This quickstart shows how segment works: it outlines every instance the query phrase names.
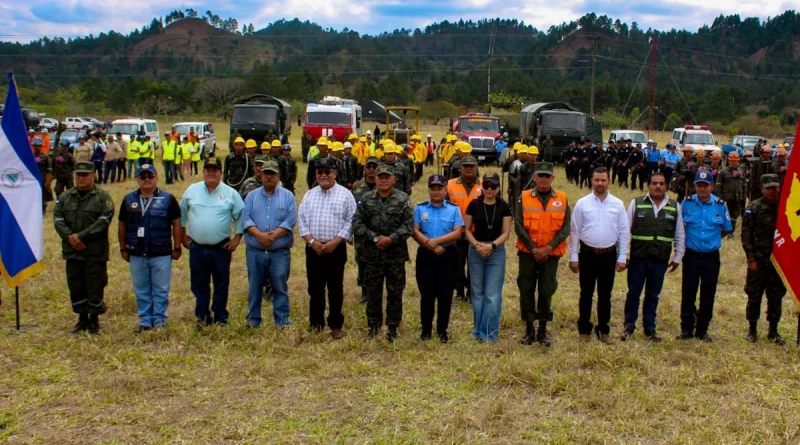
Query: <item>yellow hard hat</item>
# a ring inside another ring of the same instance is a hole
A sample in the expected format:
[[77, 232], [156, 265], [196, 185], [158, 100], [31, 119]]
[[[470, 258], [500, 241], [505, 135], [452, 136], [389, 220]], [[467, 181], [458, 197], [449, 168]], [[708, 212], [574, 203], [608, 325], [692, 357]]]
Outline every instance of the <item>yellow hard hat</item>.
[[238, 137], [234, 140], [234, 144], [237, 143], [245, 143], [245, 141], [242, 137]]
[[355, 133], [351, 133], [348, 137], [347, 139], [350, 140], [356, 140], [360, 137]]
[[276, 139], [271, 142], [271, 147], [281, 147], [281, 144], [279, 140]]
[[390, 154], [388, 153], [397, 154], [396, 147], [393, 143], [389, 142], [384, 145], [383, 146], [383, 150], [384, 154]]
[[464, 141], [459, 141], [457, 142], [456, 143], [456, 149], [463, 153], [470, 153], [472, 152], [472, 148], [470, 144]]
[[523, 144], [520, 143], [519, 147], [518, 148], [518, 153], [521, 154], [525, 154], [529, 153], [529, 148], [527, 145]]
[[522, 145], [521, 142], [517, 141], [518, 142], [515, 142], [512, 148], [512, 150], [518, 151], [521, 145]]
[[257, 146], [257, 145], [256, 141], [252, 139], [248, 139], [246, 142], [245, 147], [248, 148], [256, 148]]
[[528, 153], [530, 154], [534, 154], [538, 155], [539, 153], [538, 147], [534, 146], [536, 145], [532, 145], [528, 147]]
[[453, 134], [448, 134], [446, 137], [446, 141], [449, 142], [453, 142], [457, 140], [457, 137]]
[[366, 142], [366, 138], [367, 140], [366, 136], [362, 136], [359, 138], [359, 142]]
[[317, 146], [322, 145], [328, 146], [328, 141], [326, 137], [323, 136], [319, 138], [316, 144]]
[[270, 147], [269, 143], [267, 143], [266, 141], [262, 143], [260, 147], [262, 149], [269, 149]]
[[422, 139], [421, 135], [417, 134], [413, 134], [415, 135], [412, 135], [411, 140], [421, 141]]
[[337, 141], [332, 144], [332, 151], [336, 152], [339, 151], [343, 151], [344, 147], [342, 143]]

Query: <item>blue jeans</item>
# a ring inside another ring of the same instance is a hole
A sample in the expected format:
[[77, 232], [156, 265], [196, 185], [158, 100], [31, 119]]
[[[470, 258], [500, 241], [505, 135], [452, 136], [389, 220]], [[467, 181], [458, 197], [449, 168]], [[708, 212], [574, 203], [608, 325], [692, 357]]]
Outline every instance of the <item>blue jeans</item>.
[[659, 299], [668, 265], [667, 261], [660, 261], [642, 258], [631, 258], [628, 267], [627, 279], [628, 283], [628, 292], [625, 307], [625, 325], [627, 330], [634, 331], [638, 315], [640, 298], [643, 288], [645, 293], [642, 311], [644, 333], [655, 333], [656, 327], [656, 316]]
[[128, 178], [132, 178], [138, 165], [137, 162], [139, 161], [135, 160], [132, 160], [128, 159], [127, 162], [127, 176]]
[[262, 320], [261, 313], [264, 286], [267, 276], [272, 284], [273, 294], [273, 315], [275, 324], [280, 327], [289, 325], [289, 311], [288, 280], [291, 262], [291, 250], [287, 249], [271, 252], [247, 248], [246, 253], [246, 259], [249, 288], [248, 298], [249, 310], [247, 317], [248, 322], [254, 326], [260, 326]]
[[[191, 289], [196, 299], [195, 314], [199, 322], [208, 324], [212, 323], [227, 324], [228, 316], [227, 306], [230, 276], [231, 253], [222, 247], [229, 240], [225, 240], [215, 245], [203, 245], [193, 242], [190, 246], [190, 256], [189, 260]], [[212, 278], [214, 286], [213, 301], [211, 301], [211, 282]], [[209, 303], [211, 303], [211, 310], [209, 312]], [[211, 311], [215, 314], [211, 318]]]
[[117, 160], [105, 161], [102, 181], [105, 185], [110, 179], [113, 184], [116, 180]]
[[130, 266], [133, 288], [136, 298], [136, 302], [141, 326], [148, 327], [156, 327], [165, 325], [167, 317], [166, 312], [168, 307], [172, 265], [172, 257], [168, 255], [155, 257], [135, 256], [130, 256]]
[[490, 256], [485, 258], [480, 255], [474, 247], [470, 246], [467, 259], [469, 272], [471, 279], [471, 296], [474, 319], [474, 327], [472, 337], [491, 342], [496, 342], [499, 332], [500, 317], [502, 308], [502, 293], [505, 277], [506, 250], [504, 246], [500, 244]]
[[165, 173], [165, 180], [167, 184], [172, 184], [174, 179], [176, 175], [174, 160], [162, 160], [162, 165], [164, 169]]

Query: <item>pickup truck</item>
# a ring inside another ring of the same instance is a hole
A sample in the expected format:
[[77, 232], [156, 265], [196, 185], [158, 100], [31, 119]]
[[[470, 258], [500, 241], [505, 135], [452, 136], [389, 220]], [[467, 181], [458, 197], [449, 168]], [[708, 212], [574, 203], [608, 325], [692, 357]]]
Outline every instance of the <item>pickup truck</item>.
[[732, 137], [730, 144], [723, 144], [721, 148], [726, 155], [734, 151], [738, 152], [741, 157], [746, 151], [753, 150], [753, 148], [758, 141], [766, 138], [759, 136], [737, 135]]
[[85, 118], [79, 117], [67, 117], [63, 123], [66, 129], [73, 129], [92, 130], [96, 128], [96, 124], [90, 120]]

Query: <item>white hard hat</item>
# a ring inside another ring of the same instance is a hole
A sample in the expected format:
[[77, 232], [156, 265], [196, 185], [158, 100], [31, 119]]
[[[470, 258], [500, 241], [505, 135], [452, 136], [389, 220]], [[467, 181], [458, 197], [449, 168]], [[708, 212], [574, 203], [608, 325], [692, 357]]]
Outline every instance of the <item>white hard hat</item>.
[[350, 142], [346, 142], [343, 144], [343, 148], [352, 148], [352, 144]]
[[650, 138], [647, 142], [647, 144], [652, 144], [655, 142], [651, 139]]
[[428, 138], [432, 138], [432, 134], [428, 133], [426, 137]]
[[508, 138], [508, 133], [506, 132], [503, 133], [503, 138]]
[[372, 132], [369, 130], [367, 130], [366, 135], [372, 135]]

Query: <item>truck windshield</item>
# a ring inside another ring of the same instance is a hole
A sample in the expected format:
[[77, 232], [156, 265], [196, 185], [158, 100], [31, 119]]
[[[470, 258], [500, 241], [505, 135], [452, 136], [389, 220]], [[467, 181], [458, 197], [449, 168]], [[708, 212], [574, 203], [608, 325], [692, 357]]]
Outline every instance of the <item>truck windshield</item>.
[[190, 128], [194, 128], [195, 133], [199, 134], [201, 129], [200, 125], [188, 124], [182, 124], [180, 125], [176, 125], [175, 127], [179, 134], [184, 135], [189, 133]]
[[248, 124], [267, 125], [272, 126], [276, 125], [277, 112], [274, 108], [251, 106], [234, 106], [232, 116], [232, 124]]
[[637, 143], [646, 144], [647, 140], [645, 134], [640, 132], [616, 132], [617, 140], [622, 140], [631, 139], [633, 144]]
[[481, 118], [461, 118], [459, 124], [459, 132], [482, 132], [499, 133], [499, 119]]
[[310, 125], [342, 126], [351, 126], [351, 115], [348, 113], [342, 113], [326, 111], [308, 111], [306, 115], [306, 123]]
[[746, 137], [742, 138], [742, 142], [743, 147], [748, 147], [750, 148], [754, 146], [762, 138], [755, 136], [757, 137]]
[[124, 124], [118, 123], [113, 125], [109, 131], [110, 134], [114, 134], [121, 133], [124, 135], [128, 135], [136, 133], [140, 130], [138, 124]]
[[698, 144], [713, 145], [714, 143], [713, 137], [711, 134], [695, 133], [687, 133], [684, 140], [684, 144]]
[[558, 130], [567, 131], [571, 130], [576, 132], [583, 133], [586, 129], [585, 116], [581, 114], [573, 114], [549, 113], [543, 116], [543, 126], [544, 130]]

